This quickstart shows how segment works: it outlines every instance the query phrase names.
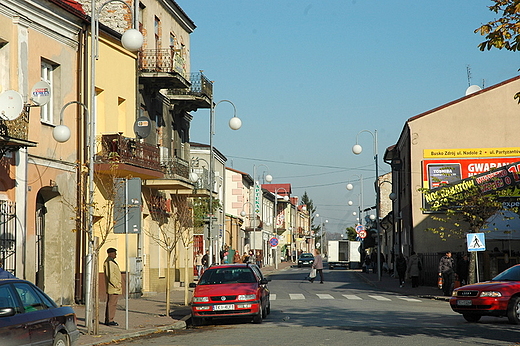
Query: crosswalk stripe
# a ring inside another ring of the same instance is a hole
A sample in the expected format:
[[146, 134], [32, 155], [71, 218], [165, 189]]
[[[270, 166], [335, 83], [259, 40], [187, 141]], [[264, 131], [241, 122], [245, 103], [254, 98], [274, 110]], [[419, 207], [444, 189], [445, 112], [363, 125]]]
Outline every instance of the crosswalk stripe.
[[305, 296], [302, 294], [289, 294], [290, 299], [295, 299], [293, 300], [300, 299], [305, 299]]
[[399, 296], [396, 298], [400, 299], [410, 302], [423, 302], [419, 299], [406, 297], [404, 296]]
[[321, 299], [335, 299], [332, 295], [328, 294], [315, 294]]
[[391, 301], [391, 299], [381, 296], [371, 295], [367, 295], [370, 297], [376, 300], [381, 301]]
[[276, 294], [270, 294], [270, 300], [276, 300], [277, 296]]
[[358, 296], [354, 295], [343, 294], [343, 298], [344, 297], [350, 300], [362, 300], [362, 298]]

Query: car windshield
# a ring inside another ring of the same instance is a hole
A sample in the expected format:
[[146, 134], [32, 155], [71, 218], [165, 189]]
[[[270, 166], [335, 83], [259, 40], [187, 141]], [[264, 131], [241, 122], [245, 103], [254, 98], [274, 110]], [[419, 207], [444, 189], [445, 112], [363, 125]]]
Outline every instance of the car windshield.
[[520, 281], [520, 266], [513, 266], [494, 277], [492, 281]]
[[249, 268], [218, 268], [214, 269], [210, 269], [206, 270], [199, 281], [199, 285], [229, 284], [232, 283], [253, 283], [257, 282], [257, 281], [251, 269]]
[[313, 258], [314, 256], [312, 254], [308, 253], [303, 253], [305, 254], [302, 254], [300, 258]]

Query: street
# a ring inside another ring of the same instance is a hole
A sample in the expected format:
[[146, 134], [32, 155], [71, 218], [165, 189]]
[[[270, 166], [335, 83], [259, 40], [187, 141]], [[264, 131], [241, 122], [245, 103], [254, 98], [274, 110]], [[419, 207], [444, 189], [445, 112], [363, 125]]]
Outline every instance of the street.
[[353, 345], [359, 343], [365, 345], [515, 345], [520, 339], [520, 331], [518, 326], [508, 324], [506, 319], [484, 317], [479, 324], [469, 324], [458, 314], [452, 312], [447, 302], [409, 296], [403, 296], [396, 293], [377, 290], [363, 281], [356, 273], [346, 270], [324, 270], [325, 283], [320, 285], [318, 281], [311, 283], [304, 279], [310, 269], [292, 267], [270, 276], [271, 304], [271, 313], [262, 324], [253, 324], [248, 321], [224, 320], [212, 321], [203, 326], [177, 332], [166, 333], [140, 340], [126, 341], [124, 345], [244, 345], [248, 344], [285, 345], [311, 344], [322, 345]]

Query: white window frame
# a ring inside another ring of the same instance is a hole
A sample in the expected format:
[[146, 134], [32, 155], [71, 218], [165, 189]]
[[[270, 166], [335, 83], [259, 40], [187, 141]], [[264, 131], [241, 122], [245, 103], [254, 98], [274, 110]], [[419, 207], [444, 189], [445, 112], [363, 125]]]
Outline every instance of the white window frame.
[[44, 123], [54, 125], [53, 102], [53, 96], [54, 92], [53, 88], [54, 74], [54, 66], [47, 62], [41, 61], [41, 80], [48, 83], [50, 87], [50, 94], [51, 96], [49, 102], [45, 105], [41, 107], [40, 118], [41, 122]]

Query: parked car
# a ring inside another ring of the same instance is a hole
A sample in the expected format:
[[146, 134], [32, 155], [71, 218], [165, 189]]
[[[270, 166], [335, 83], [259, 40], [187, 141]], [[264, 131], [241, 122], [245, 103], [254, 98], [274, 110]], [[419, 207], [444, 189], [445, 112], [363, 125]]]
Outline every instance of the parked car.
[[303, 253], [299, 256], [298, 261], [298, 266], [299, 268], [303, 266], [312, 266], [313, 262], [314, 262], [314, 258], [313, 254], [309, 253]]
[[462, 286], [454, 290], [450, 301], [450, 305], [453, 311], [461, 313], [467, 322], [478, 322], [482, 316], [488, 316], [507, 317], [510, 323], [516, 324], [520, 324], [520, 265], [516, 265], [511, 267], [499, 274], [490, 281]]
[[192, 312], [191, 317], [193, 325], [199, 325], [203, 323], [205, 319], [220, 318], [250, 317], [254, 323], [261, 323], [264, 318], [270, 313], [270, 293], [268, 287], [268, 280], [263, 275], [259, 267], [253, 264], [224, 264], [209, 267], [203, 274], [197, 284], [191, 283], [190, 287], [195, 288], [191, 302], [191, 306]]
[[0, 338], [2, 346], [29, 345], [39, 345], [70, 346], [75, 344], [79, 338], [79, 332], [77, 328], [75, 311], [69, 306], [58, 307], [56, 303], [37, 287], [28, 281], [17, 279], [0, 279]]

